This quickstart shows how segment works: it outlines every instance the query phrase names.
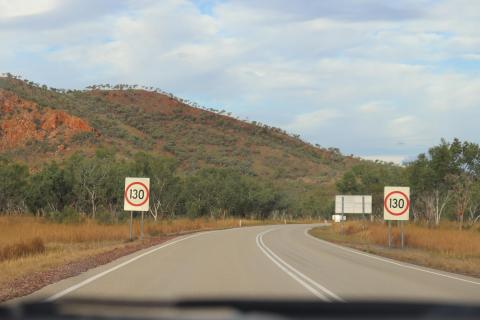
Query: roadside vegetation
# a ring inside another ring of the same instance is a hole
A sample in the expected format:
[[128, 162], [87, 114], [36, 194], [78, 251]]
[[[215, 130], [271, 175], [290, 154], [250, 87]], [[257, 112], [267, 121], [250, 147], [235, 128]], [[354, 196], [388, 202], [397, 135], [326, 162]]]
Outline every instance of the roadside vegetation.
[[88, 157], [77, 153], [62, 163], [51, 162], [46, 164], [37, 172], [30, 172], [29, 168], [25, 165], [5, 160], [0, 161], [0, 212], [23, 214], [47, 218], [55, 222], [80, 223], [87, 219], [95, 220], [100, 223], [111, 224], [124, 221], [127, 216], [123, 211], [123, 189], [125, 177], [149, 177], [151, 181], [150, 217], [154, 220], [207, 217], [212, 219], [233, 217], [261, 219], [285, 217], [289, 205], [287, 196], [272, 184], [257, 177], [243, 174], [234, 169], [222, 168], [209, 168], [201, 169], [190, 175], [177, 174], [174, 160], [139, 152], [130, 161], [119, 158], [106, 150], [99, 149], [94, 157]]
[[400, 230], [397, 226], [392, 228], [393, 247], [388, 249], [387, 242], [387, 226], [381, 222], [373, 223], [365, 221], [350, 221], [345, 223], [335, 224], [329, 227], [319, 227], [309, 231], [312, 235], [325, 240], [383, 256], [416, 264], [472, 276], [480, 277], [480, 226], [472, 227], [467, 229], [459, 230], [456, 224], [445, 222], [434, 228], [421, 224], [405, 224], [404, 229], [405, 248], [400, 250]]
[[480, 148], [478, 144], [457, 139], [449, 142], [442, 139], [440, 144], [429, 149], [427, 153], [420, 154], [415, 160], [408, 163], [403, 167], [391, 167], [379, 166], [369, 161], [355, 166], [350, 170], [346, 172], [337, 184], [338, 192], [344, 194], [371, 194], [373, 198], [373, 215], [378, 220], [383, 220], [383, 192], [384, 186], [411, 186], [411, 198], [410, 223], [426, 224], [430, 226], [439, 226], [442, 221], [455, 221], [459, 229], [473, 225], [479, 222], [480, 216]]
[[[354, 167], [343, 176], [337, 184], [338, 192], [344, 194], [373, 194], [373, 223], [354, 215], [348, 215], [346, 223], [334, 224], [330, 227], [313, 229], [312, 234], [320, 238], [396, 259], [445, 270], [480, 277], [480, 149], [478, 144], [455, 139], [451, 142], [442, 140], [440, 144], [429, 149], [427, 153], [421, 154], [413, 161], [402, 167], [384, 167], [365, 162]], [[405, 222], [404, 230], [405, 240], [405, 249], [400, 250], [400, 231], [398, 227], [393, 228], [393, 243], [395, 248], [388, 248], [387, 226], [383, 219], [383, 186], [411, 186], [411, 198], [410, 221]]]

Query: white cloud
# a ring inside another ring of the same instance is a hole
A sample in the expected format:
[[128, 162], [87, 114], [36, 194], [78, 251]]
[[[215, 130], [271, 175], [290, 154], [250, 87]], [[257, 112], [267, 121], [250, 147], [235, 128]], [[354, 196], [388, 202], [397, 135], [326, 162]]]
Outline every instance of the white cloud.
[[9, 18], [13, 18], [32, 15], [41, 14], [51, 10], [58, 4], [58, 0], [40, 0], [18, 1], [0, 0], [0, 19]]
[[340, 118], [343, 115], [335, 109], [320, 109], [320, 110], [312, 112], [302, 114], [295, 116], [293, 122], [286, 127], [293, 132], [308, 132], [312, 130], [317, 129], [331, 122], [336, 119]]
[[359, 106], [358, 109], [361, 113], [368, 114], [372, 114], [381, 112], [385, 112], [391, 110], [392, 110], [393, 107], [387, 102], [383, 101], [370, 101], [366, 103]]
[[466, 60], [480, 61], [480, 53], [473, 53], [471, 54], [466, 54], [462, 55], [462, 58]]
[[402, 116], [396, 118], [392, 120], [388, 123], [388, 127], [389, 131], [388, 132], [390, 136], [398, 138], [407, 137], [416, 135], [419, 127], [419, 121], [415, 117], [410, 115]]
[[[340, 147], [345, 153], [393, 155], [411, 155], [423, 150], [443, 137], [450, 138], [455, 136], [477, 140], [479, 131], [474, 120], [480, 116], [480, 66], [476, 64], [480, 50], [480, 1], [441, 1], [408, 1], [399, 6], [381, 1], [368, 0], [348, 2], [308, 1], [298, 5], [288, 1], [223, 1], [212, 4], [211, 14], [206, 14], [192, 2], [186, 0], [146, 1], [116, 1], [114, 6], [106, 2], [72, 0], [59, 3], [38, 0], [8, 2], [21, 4], [10, 10], [8, 19], [0, 14], [0, 41], [7, 50], [0, 51], [0, 71], [10, 71], [56, 87], [80, 87], [93, 83], [135, 83], [157, 86], [205, 104], [219, 104], [239, 115], [288, 129], [320, 144]], [[0, 10], [5, 7], [5, 1], [0, 0]]]

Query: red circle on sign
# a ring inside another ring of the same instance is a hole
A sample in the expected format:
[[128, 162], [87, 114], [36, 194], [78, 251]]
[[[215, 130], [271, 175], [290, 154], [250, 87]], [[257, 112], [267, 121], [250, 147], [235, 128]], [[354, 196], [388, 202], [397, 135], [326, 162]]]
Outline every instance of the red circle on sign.
[[[146, 185], [142, 183], [137, 181], [138, 182], [133, 182], [129, 184], [125, 190], [124, 197], [125, 199], [130, 205], [135, 206], [141, 206], [147, 202], [149, 198], [149, 191]], [[136, 204], [132, 202], [129, 200], [127, 195], [128, 191], [133, 185], [140, 185], [145, 189], [146, 193], [146, 197], [144, 201], [138, 204]]]
[[[384, 208], [391, 214], [395, 216], [399, 216], [403, 214], [409, 209], [410, 205], [410, 201], [406, 194], [400, 191], [392, 191], [385, 197], [384, 204]], [[402, 195], [405, 199], [407, 204], [405, 208], [402, 212], [396, 213], [392, 212], [388, 207], [387, 204], [387, 200], [394, 194], [398, 194]]]

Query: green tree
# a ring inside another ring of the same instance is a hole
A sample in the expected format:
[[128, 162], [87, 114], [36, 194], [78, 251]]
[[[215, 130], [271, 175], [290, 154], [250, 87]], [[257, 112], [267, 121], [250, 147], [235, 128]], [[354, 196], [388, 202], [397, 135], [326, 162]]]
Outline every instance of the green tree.
[[443, 215], [450, 204], [454, 207], [455, 213], [461, 225], [463, 224], [464, 215], [471, 201], [471, 196], [472, 186], [479, 179], [480, 165], [480, 151], [477, 144], [466, 142], [462, 142], [456, 138], [450, 143], [443, 139], [440, 144], [429, 149], [428, 154], [420, 154], [415, 161], [408, 164], [409, 178], [414, 194], [414, 211], [417, 215], [424, 216], [428, 221], [433, 222], [437, 225], [439, 224]]
[[64, 170], [59, 167], [57, 163], [53, 162], [52, 163], [45, 165], [42, 170], [30, 176], [29, 183], [26, 194], [26, 202], [30, 211], [44, 215], [47, 211], [61, 211], [71, 202], [73, 197], [71, 181], [66, 179]]
[[11, 162], [7, 160], [1, 159], [0, 162], [0, 211], [6, 213], [21, 212], [25, 211], [24, 198], [28, 180], [28, 167], [18, 163]]
[[112, 157], [102, 157], [101, 155], [91, 158], [86, 157], [80, 154], [76, 154], [67, 160], [66, 169], [70, 181], [73, 185], [73, 191], [77, 200], [76, 207], [81, 210], [89, 211], [91, 218], [95, 219], [97, 209], [101, 201], [105, 199], [105, 192], [108, 188], [104, 188], [108, 181], [108, 176], [109, 168], [112, 162]]
[[136, 154], [133, 161], [130, 172], [135, 175], [146, 177], [150, 177], [150, 213], [155, 220], [165, 217], [167, 215], [174, 216], [177, 210], [177, 205], [179, 200], [180, 188], [180, 181], [176, 174], [177, 163], [174, 159], [155, 156], [141, 152]]

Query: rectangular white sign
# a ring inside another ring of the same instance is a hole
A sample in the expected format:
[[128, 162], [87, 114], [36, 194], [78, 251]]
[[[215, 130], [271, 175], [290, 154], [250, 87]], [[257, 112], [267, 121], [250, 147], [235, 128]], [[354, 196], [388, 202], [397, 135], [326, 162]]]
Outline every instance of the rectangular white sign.
[[149, 178], [143, 178], [125, 177], [124, 200], [124, 211], [149, 211], [150, 186], [150, 182]]
[[384, 187], [384, 220], [409, 220], [410, 202], [410, 187]]
[[372, 195], [337, 195], [335, 199], [335, 214], [372, 214]]

